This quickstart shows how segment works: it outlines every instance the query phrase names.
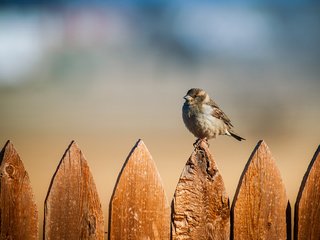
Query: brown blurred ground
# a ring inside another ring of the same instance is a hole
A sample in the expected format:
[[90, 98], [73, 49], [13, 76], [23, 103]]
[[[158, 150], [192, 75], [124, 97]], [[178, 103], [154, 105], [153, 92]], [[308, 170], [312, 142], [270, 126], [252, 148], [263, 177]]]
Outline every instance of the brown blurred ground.
[[[222, 172], [229, 195], [232, 200], [241, 173], [250, 154], [259, 139], [264, 139], [270, 147], [282, 174], [291, 203], [293, 204], [303, 175], [319, 141], [319, 126], [316, 121], [320, 116], [316, 105], [311, 104], [318, 99], [311, 99], [312, 91], [303, 94], [305, 101], [310, 101], [310, 105], [300, 103], [291, 104], [286, 95], [283, 96], [282, 112], [265, 102], [260, 102], [259, 96], [253, 95], [248, 99], [245, 95], [250, 93], [237, 93], [238, 97], [230, 95], [227, 89], [221, 91], [212, 83], [206, 82], [200, 78], [192, 84], [185, 84], [183, 80], [171, 82], [152, 79], [142, 74], [142, 78], [151, 79], [142, 83], [120, 84], [114, 80], [102, 85], [78, 90], [76, 85], [56, 88], [43, 86], [39, 89], [26, 86], [20, 89], [11, 89], [1, 90], [0, 101], [2, 112], [0, 141], [4, 144], [7, 139], [12, 140], [23, 160], [32, 182], [41, 219], [43, 214], [43, 203], [51, 177], [63, 153], [71, 140], [76, 140], [86, 157], [91, 168], [101, 199], [106, 220], [109, 200], [118, 174], [131, 148], [139, 138], [143, 139], [153, 156], [163, 180], [169, 201], [171, 201], [180, 173], [193, 148], [194, 137], [186, 130], [181, 119], [182, 97], [187, 89], [194, 86], [201, 86], [216, 95], [216, 99], [231, 118], [238, 133], [248, 139], [242, 142], [223, 136], [211, 141], [210, 148]], [[217, 82], [222, 77], [216, 76]], [[270, 99], [274, 95], [270, 91]], [[232, 93], [237, 92], [233, 88]]]

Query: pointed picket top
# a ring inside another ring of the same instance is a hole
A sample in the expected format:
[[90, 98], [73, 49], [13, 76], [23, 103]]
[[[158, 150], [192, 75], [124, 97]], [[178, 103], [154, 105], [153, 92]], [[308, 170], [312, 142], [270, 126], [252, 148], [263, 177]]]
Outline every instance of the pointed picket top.
[[120, 239], [128, 239], [132, 240], [149, 239], [169, 239], [170, 231], [170, 210], [160, 176], [149, 152], [142, 140], [139, 140], [130, 153], [120, 173], [110, 202], [109, 221], [109, 240]]
[[33, 194], [30, 182], [29, 177], [19, 156], [13, 145], [9, 140], [7, 142], [0, 153], [0, 228], [0, 239], [24, 239], [29, 240], [34, 239], [38, 239], [38, 213]]
[[264, 141], [260, 141], [255, 148], [249, 159], [240, 179], [239, 184], [233, 202], [231, 212], [231, 222], [233, 231], [231, 234], [231, 239], [243, 240], [264, 239], [274, 239], [281, 240], [290, 239], [290, 233], [291, 229], [290, 220], [290, 207], [286, 193], [285, 187], [280, 175], [279, 171], [268, 147]]
[[300, 187], [295, 206], [295, 222], [294, 226], [295, 234], [295, 240], [316, 240], [320, 239], [320, 144], [317, 150], [314, 155], [306, 172]]
[[194, 150], [184, 168], [177, 185], [172, 204], [172, 240], [193, 239], [209, 239], [224, 240], [229, 239], [230, 233], [230, 212], [228, 195], [227, 195], [222, 177], [205, 141], [201, 141], [199, 145]]
[[104, 239], [104, 231], [103, 214], [100, 202], [94, 181], [85, 158], [76, 143], [72, 141], [62, 158], [52, 179], [45, 202], [44, 237], [44, 239]]

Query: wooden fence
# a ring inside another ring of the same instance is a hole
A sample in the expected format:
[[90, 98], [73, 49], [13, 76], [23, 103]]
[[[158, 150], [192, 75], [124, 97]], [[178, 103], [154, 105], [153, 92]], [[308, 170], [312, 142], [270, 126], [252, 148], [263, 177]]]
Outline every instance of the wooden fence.
[[[179, 179], [171, 206], [168, 203], [159, 174], [152, 158], [144, 143], [140, 139], [130, 153], [118, 177], [110, 203], [109, 212], [108, 239], [124, 240], [129, 239], [135, 240], [168, 239], [180, 240], [191, 239], [199, 240], [242, 239], [246, 240], [267, 239], [291, 239], [291, 209], [279, 171], [269, 149], [264, 141], [260, 141], [253, 151], [243, 171], [230, 209], [229, 199], [225, 189], [222, 177], [212, 156], [205, 142], [201, 142], [194, 150], [187, 162]], [[43, 239], [104, 239], [105, 235], [102, 209], [95, 185], [86, 160], [76, 143], [72, 142], [63, 156], [52, 179], [45, 202]], [[38, 239], [38, 215], [28, 175], [18, 154], [9, 140], [3, 148], [0, 155], [0, 239], [23, 240]], [[320, 240], [320, 147], [319, 145], [302, 181], [295, 205], [294, 220], [294, 240]]]

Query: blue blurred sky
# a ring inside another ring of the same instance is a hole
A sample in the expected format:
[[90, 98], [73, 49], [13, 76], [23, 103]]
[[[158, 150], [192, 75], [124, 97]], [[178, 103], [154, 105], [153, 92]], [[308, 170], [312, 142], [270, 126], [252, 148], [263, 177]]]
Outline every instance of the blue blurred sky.
[[315, 4], [319, 2], [315, 0], [262, 0], [257, 1], [255, 0], [228, 0], [224, 1], [220, 0], [216, 0], [212, 1], [208, 0], [197, 1], [193, 0], [177, 0], [173, 1], [165, 0], [123, 0], [119, 1], [109, 0], [94, 0], [90, 1], [86, 0], [68, 0], [67, 2], [62, 0], [3, 0], [0, 2], [5, 5], [31, 5], [29, 4], [38, 5], [48, 5], [52, 4], [67, 5], [110, 5], [110, 4], [114, 5], [118, 5], [129, 4], [133, 6], [152, 5], [183, 5], [192, 3], [196, 5], [200, 3], [219, 4], [229, 4], [252, 5], [269, 5], [283, 6], [290, 7], [300, 5]]
[[88, 3], [87, 1], [56, 1], [4, 1], [0, 14], [0, 83], [16, 82], [21, 81], [36, 68], [41, 61], [48, 59], [50, 54], [60, 48], [73, 49], [90, 49], [106, 47], [114, 49], [118, 48], [141, 51], [147, 54], [155, 54], [161, 57], [172, 59], [183, 64], [187, 63], [192, 65], [215, 60], [246, 62], [254, 63], [259, 62], [274, 62], [305, 66], [310, 74], [317, 72], [320, 56], [319, 44], [320, 40], [320, 23], [319, 4], [315, 1], [163, 1], [96, 1]]

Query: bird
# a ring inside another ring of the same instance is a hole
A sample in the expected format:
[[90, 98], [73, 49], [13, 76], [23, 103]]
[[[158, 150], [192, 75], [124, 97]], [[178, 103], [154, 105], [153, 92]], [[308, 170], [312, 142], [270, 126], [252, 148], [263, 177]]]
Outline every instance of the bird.
[[191, 88], [184, 97], [185, 101], [182, 108], [182, 115], [184, 123], [186, 127], [197, 139], [197, 140], [194, 144], [195, 147], [199, 141], [204, 140], [208, 143], [209, 139], [215, 138], [219, 135], [227, 135], [233, 137], [239, 141], [246, 140], [240, 136], [232, 130], [233, 126], [230, 119], [228, 117], [207, 93], [203, 89], [197, 88]]

